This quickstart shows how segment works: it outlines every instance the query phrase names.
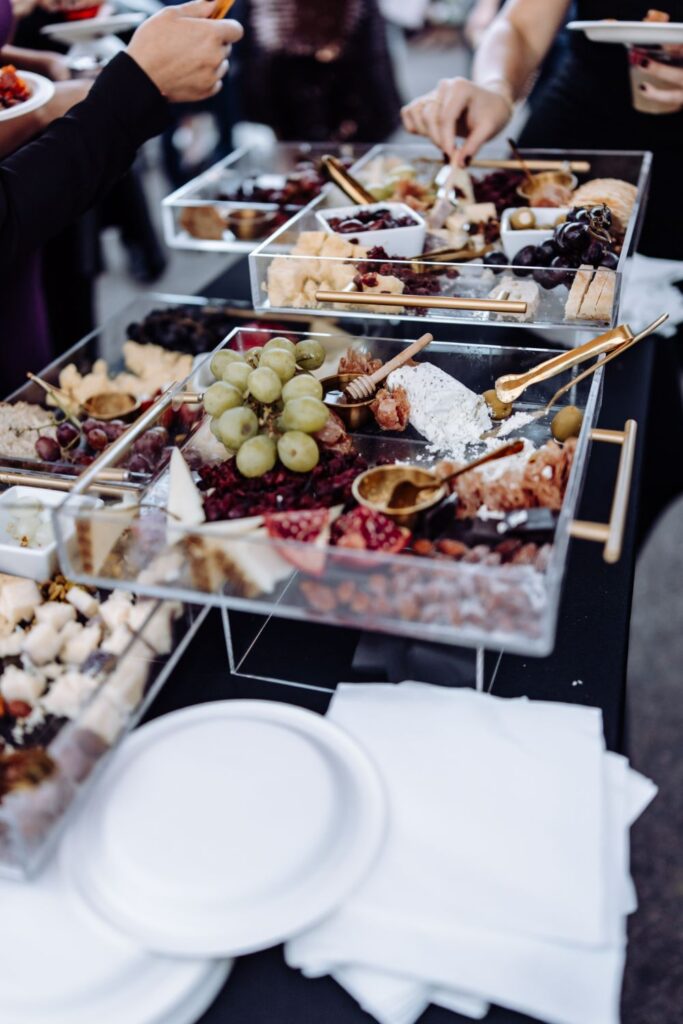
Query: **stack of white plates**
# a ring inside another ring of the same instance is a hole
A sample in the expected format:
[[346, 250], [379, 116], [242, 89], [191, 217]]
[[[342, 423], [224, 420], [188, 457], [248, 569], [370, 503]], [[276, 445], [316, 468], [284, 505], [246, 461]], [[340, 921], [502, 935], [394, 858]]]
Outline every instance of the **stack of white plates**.
[[213, 1000], [228, 974], [232, 956], [277, 944], [319, 921], [345, 900], [368, 872], [380, 850], [386, 826], [386, 802], [380, 778], [368, 757], [345, 732], [321, 717], [288, 705], [254, 701], [231, 701], [196, 706], [161, 718], [139, 730], [124, 743], [86, 802], [61, 847], [58, 863], [31, 885], [4, 884], [0, 890], [4, 920], [13, 922], [0, 936], [0, 1000], [3, 1024], [122, 1024], [192, 1024]]

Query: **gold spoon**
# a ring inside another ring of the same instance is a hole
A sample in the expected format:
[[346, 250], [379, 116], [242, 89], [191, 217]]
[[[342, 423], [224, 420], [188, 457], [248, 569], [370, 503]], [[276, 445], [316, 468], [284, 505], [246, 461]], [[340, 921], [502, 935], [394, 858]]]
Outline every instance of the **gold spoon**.
[[496, 396], [502, 402], [508, 404], [517, 400], [527, 388], [532, 385], [550, 378], [594, 356], [610, 351], [634, 337], [630, 325], [622, 324], [582, 345], [544, 361], [531, 369], [519, 374], [507, 374], [498, 378], [495, 383]]
[[80, 427], [80, 416], [85, 415], [106, 422], [118, 419], [128, 419], [139, 411], [141, 401], [134, 396], [127, 393], [115, 391], [104, 392], [93, 395], [83, 403], [78, 402], [62, 389], [50, 384], [36, 375], [29, 372], [27, 376], [30, 380], [38, 385], [50, 396], [71, 422]]
[[363, 374], [355, 378], [346, 385], [343, 391], [345, 397], [354, 402], [360, 402], [371, 398], [376, 390], [377, 384], [427, 346], [434, 339], [430, 333], [426, 333], [370, 375]]
[[[394, 510], [405, 508], [412, 508], [421, 503], [425, 500], [425, 493], [442, 487], [450, 481], [473, 469], [490, 462], [516, 454], [524, 448], [524, 441], [520, 439], [507, 443], [496, 449], [451, 472], [445, 476], [435, 479], [433, 483], [416, 483], [410, 479], [411, 467], [406, 467], [406, 477], [394, 486], [386, 502], [387, 509]], [[414, 475], [424, 475], [424, 469], [413, 470]]]
[[[526, 425], [546, 417], [559, 399], [576, 385], [591, 375], [597, 370], [621, 355], [636, 344], [656, 331], [669, 317], [669, 313], [664, 313], [640, 332], [625, 341], [602, 358], [597, 360], [594, 364], [558, 389], [546, 405], [532, 414]], [[504, 421], [495, 428], [483, 434], [481, 440], [491, 439], [497, 437], [506, 422]]]

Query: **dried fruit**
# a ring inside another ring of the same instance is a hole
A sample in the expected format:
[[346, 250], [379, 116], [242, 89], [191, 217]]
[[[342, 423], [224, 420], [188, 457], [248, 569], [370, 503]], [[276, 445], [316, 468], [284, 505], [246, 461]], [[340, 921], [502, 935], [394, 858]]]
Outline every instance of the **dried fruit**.
[[337, 519], [332, 528], [332, 543], [338, 547], [372, 551], [382, 551], [388, 553], [398, 553], [407, 545], [411, 537], [411, 532], [407, 528], [398, 526], [393, 520], [381, 513], [363, 506], [359, 506]]
[[270, 536], [277, 539], [309, 545], [305, 548], [291, 545], [278, 546], [278, 550], [282, 557], [301, 570], [312, 575], [320, 575], [325, 567], [326, 555], [325, 547], [329, 540], [330, 530], [330, 515], [327, 509], [306, 510], [268, 514], [265, 518], [265, 526]]

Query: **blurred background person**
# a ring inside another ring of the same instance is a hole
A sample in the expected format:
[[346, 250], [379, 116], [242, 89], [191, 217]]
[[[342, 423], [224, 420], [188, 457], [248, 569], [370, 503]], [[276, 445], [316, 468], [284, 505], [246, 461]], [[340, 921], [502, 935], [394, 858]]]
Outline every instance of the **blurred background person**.
[[400, 101], [386, 35], [386, 26], [376, 0], [328, 0], [323, 4], [308, 0], [246, 0], [244, 11], [245, 36], [241, 50], [237, 84], [245, 119], [269, 125], [280, 140], [380, 142], [399, 125]]
[[[572, 33], [569, 47], [537, 98], [519, 141], [527, 147], [605, 150], [653, 150], [654, 156], [652, 187], [640, 248], [645, 254], [672, 259], [683, 258], [683, 239], [679, 231], [671, 231], [671, 223], [683, 223], [683, 202], [678, 184], [678, 155], [683, 127], [683, 67], [669, 67], [650, 59], [648, 68], [667, 84], [658, 88], [648, 83], [642, 85], [643, 96], [668, 103], [673, 112], [661, 115], [647, 114], [633, 108], [627, 48], [590, 43], [582, 33]], [[428, 136], [449, 155], [454, 151], [456, 135], [463, 140], [455, 158], [463, 164], [509, 123], [516, 101], [524, 96], [528, 84], [546, 57], [570, 10], [569, 0], [508, 0], [482, 39], [474, 61], [471, 80], [462, 77], [442, 80], [437, 88], [406, 106], [402, 117], [407, 130]], [[646, 15], [649, 4], [630, 0], [577, 0], [576, 17], [587, 21], [613, 17], [637, 21]], [[666, 5], [672, 21], [683, 21], [683, 0], [672, 0]]]

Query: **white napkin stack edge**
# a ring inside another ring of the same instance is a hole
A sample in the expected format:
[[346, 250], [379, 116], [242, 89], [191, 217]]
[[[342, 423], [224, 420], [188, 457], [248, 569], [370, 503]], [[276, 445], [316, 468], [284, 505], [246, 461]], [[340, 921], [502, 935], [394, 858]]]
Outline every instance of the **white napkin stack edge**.
[[[604, 752], [605, 795], [610, 802], [603, 819], [612, 823], [606, 830], [605, 856], [616, 869], [612, 893], [605, 910], [613, 933], [604, 946], [583, 947], [531, 936], [498, 935], [484, 930], [450, 925], [435, 948], [433, 927], [422, 943], [418, 923], [378, 919], [377, 912], [367, 917], [357, 905], [350, 920], [345, 920], [345, 907], [316, 928], [286, 945], [287, 961], [312, 977], [329, 973], [381, 1024], [413, 1024], [431, 1002], [480, 1020], [488, 1010], [489, 1000], [558, 1024], [613, 1024], [617, 1021], [621, 979], [625, 957], [625, 916], [636, 908], [635, 892], [629, 872], [627, 830], [654, 797], [657, 787], [630, 768], [625, 758]], [[514, 702], [540, 720], [593, 736], [604, 750], [600, 710], [522, 700]], [[410, 681], [399, 686], [403, 699], [420, 701], [425, 694], [438, 690], [440, 695], [454, 692]], [[514, 976], [521, 975], [533, 964], [535, 998], [531, 1002], [523, 984], [515, 991]], [[565, 987], [568, 1002], [576, 1004], [566, 1014], [558, 1009], [558, 985]], [[368, 698], [383, 699], [382, 690], [396, 694], [396, 686], [370, 685]], [[461, 958], [468, 963], [456, 985], [454, 967]], [[356, 683], [338, 689], [341, 698], [351, 690], [361, 696]], [[390, 958], [386, 954], [386, 934], [392, 935]], [[516, 964], [512, 972], [504, 967], [512, 955]], [[564, 962], [565, 971], [557, 973], [557, 957]], [[473, 694], [474, 699], [501, 700]], [[577, 996], [583, 978], [585, 993]], [[404, 924], [403, 941], [396, 941]], [[547, 972], [542, 965], [550, 955]], [[421, 948], [430, 951], [422, 960]], [[504, 979], [497, 985], [496, 973]]]

